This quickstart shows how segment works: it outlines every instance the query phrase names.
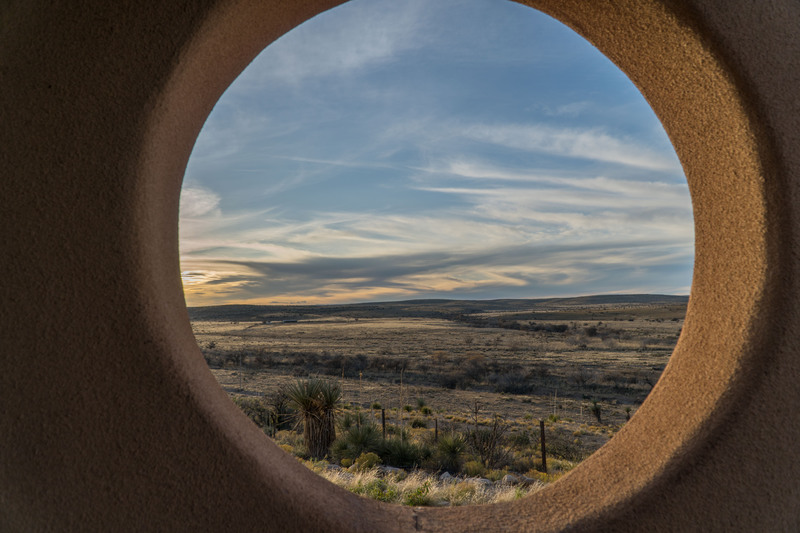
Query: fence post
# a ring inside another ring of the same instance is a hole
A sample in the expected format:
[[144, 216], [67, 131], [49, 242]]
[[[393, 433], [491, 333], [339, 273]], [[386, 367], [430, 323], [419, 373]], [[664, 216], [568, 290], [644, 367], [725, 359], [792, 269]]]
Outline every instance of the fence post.
[[385, 412], [385, 408], [381, 408], [381, 416], [382, 432], [383, 440], [387, 439], [386, 438], [386, 429]]
[[434, 421], [435, 423], [435, 427], [434, 442], [437, 443], [438, 443], [438, 419], [437, 417]]
[[546, 451], [545, 436], [545, 425], [544, 420], [540, 420], [540, 436], [541, 446], [542, 468], [543, 472], [547, 475]]

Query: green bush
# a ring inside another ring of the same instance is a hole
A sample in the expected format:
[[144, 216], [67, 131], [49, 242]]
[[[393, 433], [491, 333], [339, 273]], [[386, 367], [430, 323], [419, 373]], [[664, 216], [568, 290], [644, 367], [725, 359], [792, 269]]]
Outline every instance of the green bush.
[[427, 428], [427, 423], [424, 419], [418, 418], [416, 418], [412, 420], [410, 424], [412, 428]]
[[463, 436], [458, 433], [451, 433], [442, 435], [437, 444], [437, 464], [440, 469], [455, 473], [460, 470], [462, 462], [462, 457], [466, 449], [466, 442]]
[[461, 470], [463, 474], [469, 477], [479, 477], [484, 475], [485, 471], [485, 467], [481, 462], [472, 460], [474, 461], [469, 461], [463, 465]]
[[523, 448], [531, 444], [531, 437], [528, 431], [524, 430], [521, 432], [517, 432], [510, 435], [508, 439], [510, 444], [518, 448]]
[[372, 423], [367, 414], [361, 411], [353, 412], [345, 412], [340, 418], [338, 424], [338, 428], [343, 431], [349, 430], [351, 427], [368, 425]]
[[393, 488], [385, 481], [381, 479], [376, 479], [364, 485], [360, 483], [353, 489], [353, 492], [382, 502], [391, 502], [397, 499], [398, 495], [397, 491]]
[[362, 453], [354, 462], [355, 468], [360, 471], [364, 471], [369, 470], [380, 464], [380, 459], [378, 455], [372, 452]]
[[395, 437], [401, 440], [410, 440], [411, 436], [410, 432], [408, 428], [402, 428], [398, 426], [392, 425], [387, 425], [387, 434]]
[[582, 461], [589, 454], [580, 444], [575, 442], [576, 440], [580, 443], [579, 439], [574, 439], [572, 433], [555, 430], [549, 431], [546, 435], [546, 449], [548, 457], [548, 466], [552, 459], [561, 459], [569, 461]]
[[288, 430], [293, 427], [297, 419], [296, 414], [291, 408], [289, 399], [283, 386], [280, 389], [264, 398], [264, 403], [269, 406], [269, 423], [275, 431]]
[[232, 400], [259, 428], [264, 428], [268, 427], [270, 419], [270, 411], [264, 404], [260, 398], [237, 397], [233, 397]]
[[404, 494], [403, 499], [403, 504], [409, 506], [426, 506], [432, 504], [429, 494], [431, 487], [431, 482], [428, 480], [422, 485], [411, 491]]
[[365, 424], [360, 427], [352, 426], [341, 434], [331, 445], [331, 452], [334, 459], [340, 462], [344, 459], [355, 460], [362, 454], [372, 452], [378, 452], [382, 442], [382, 438], [380, 430], [375, 426], [371, 424]]
[[381, 444], [379, 454], [384, 464], [400, 468], [412, 468], [418, 466], [425, 459], [431, 455], [430, 450], [409, 441], [395, 438], [391, 438], [386, 440]]
[[484, 477], [490, 480], [495, 482], [500, 480], [510, 472], [506, 469], [499, 470], [497, 469], [493, 469], [485, 472]]

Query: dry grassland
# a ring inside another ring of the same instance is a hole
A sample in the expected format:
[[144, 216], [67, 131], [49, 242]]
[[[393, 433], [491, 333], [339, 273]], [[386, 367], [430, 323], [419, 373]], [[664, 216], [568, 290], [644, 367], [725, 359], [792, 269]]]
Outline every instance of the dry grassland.
[[[554, 434], [553, 447], [562, 446], [580, 459], [606, 442], [638, 408], [666, 365], [682, 327], [685, 305], [619, 305], [537, 309], [536, 314], [494, 312], [473, 314], [455, 319], [399, 317], [354, 318], [346, 316], [326, 316], [289, 322], [196, 320], [192, 323], [196, 339], [216, 379], [230, 395], [269, 396], [284, 384], [309, 376], [322, 376], [340, 381], [349, 409], [366, 412], [377, 420], [380, 407], [386, 409], [387, 423], [406, 427], [415, 418], [432, 427], [436, 419], [440, 431], [474, 425], [476, 401], [479, 424], [487, 423], [497, 414], [510, 425], [510, 434], [534, 434], [540, 419], [546, 419]], [[600, 409], [600, 421], [592, 412], [592, 405]]]

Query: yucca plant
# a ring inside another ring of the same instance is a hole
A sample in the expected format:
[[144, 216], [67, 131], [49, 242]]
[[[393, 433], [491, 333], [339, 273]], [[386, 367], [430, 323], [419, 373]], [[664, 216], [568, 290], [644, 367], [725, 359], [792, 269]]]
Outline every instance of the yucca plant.
[[317, 379], [301, 380], [287, 387], [286, 393], [290, 401], [296, 408], [303, 422], [304, 439], [307, 450], [310, 456], [316, 459], [321, 459], [327, 456], [331, 444], [335, 439], [335, 418], [339, 408], [341, 399], [341, 388], [338, 383]]
[[465, 438], [459, 433], [452, 432], [448, 434], [444, 434], [437, 443], [437, 456], [439, 467], [443, 470], [451, 472], [458, 472], [461, 467], [463, 455], [466, 451], [467, 445]]
[[355, 460], [364, 453], [375, 452], [379, 451], [382, 440], [380, 430], [372, 424], [365, 424], [359, 427], [357, 426], [351, 426], [347, 429], [342, 430], [338, 439], [334, 441], [331, 448], [331, 452], [334, 458], [338, 461], [345, 459]]
[[402, 468], [410, 468], [418, 466], [424, 460], [431, 456], [431, 451], [428, 447], [419, 445], [410, 441], [397, 438], [391, 438], [382, 442], [380, 446], [379, 453], [383, 463], [392, 466]]

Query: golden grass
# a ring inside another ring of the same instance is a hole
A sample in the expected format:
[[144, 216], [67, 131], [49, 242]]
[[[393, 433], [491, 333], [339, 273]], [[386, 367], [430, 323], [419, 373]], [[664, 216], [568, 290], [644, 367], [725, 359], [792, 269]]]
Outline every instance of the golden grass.
[[512, 501], [524, 497], [537, 491], [544, 487], [545, 483], [537, 481], [528, 486], [495, 483], [488, 485], [467, 479], [448, 481], [440, 481], [437, 475], [420, 471], [413, 471], [404, 475], [384, 474], [377, 468], [362, 472], [346, 470], [330, 469], [323, 463], [304, 462], [307, 466], [332, 483], [365, 497], [369, 497], [390, 503], [438, 506], [452, 506], [486, 504]]
[[[362, 473], [325, 468], [320, 462], [308, 465], [334, 483], [367, 497], [410, 505], [470, 505], [512, 500], [526, 495], [559, 478], [581, 459], [607, 442], [635, 412], [666, 365], [682, 326], [683, 307], [637, 307], [607, 308], [603, 316], [591, 315], [598, 310], [570, 310], [571, 320], [537, 319], [538, 324], [567, 325], [565, 332], [474, 327], [464, 323], [435, 318], [329, 318], [288, 323], [197, 321], [192, 324], [197, 340], [217, 381], [231, 396], [267, 397], [299, 378], [318, 376], [336, 380], [342, 387], [346, 413], [363, 413], [380, 427], [381, 408], [385, 409], [387, 436], [403, 433], [418, 443], [432, 444], [436, 422], [440, 433], [469, 431], [476, 423], [487, 428], [498, 414], [509, 428], [508, 437], [514, 437], [509, 467], [540, 481], [534, 486], [481, 485], [471, 481], [444, 483], [432, 474], [418, 471], [402, 476], [380, 476], [377, 470]], [[533, 470], [541, 460], [538, 440], [540, 419], [547, 427], [549, 476]], [[303, 456], [302, 435], [284, 430], [275, 437], [285, 451]], [[450, 375], [467, 375], [476, 374], [465, 385], [447, 386], [440, 378]], [[524, 393], [501, 387], [504, 376], [513, 387], [520, 380], [528, 387]], [[602, 423], [591, 412], [594, 399], [602, 406]], [[485, 475], [499, 479], [505, 471], [491, 471]], [[462, 460], [474, 461], [475, 455], [467, 452]], [[411, 428], [414, 420], [428, 427]]]

